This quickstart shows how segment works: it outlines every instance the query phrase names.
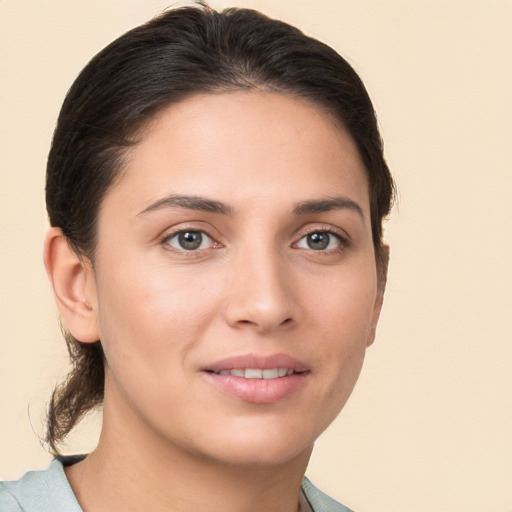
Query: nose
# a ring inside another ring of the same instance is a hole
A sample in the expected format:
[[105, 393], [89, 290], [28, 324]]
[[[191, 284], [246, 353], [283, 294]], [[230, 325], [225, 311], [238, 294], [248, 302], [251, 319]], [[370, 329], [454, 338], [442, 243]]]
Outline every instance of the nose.
[[284, 328], [288, 328], [300, 321], [302, 313], [295, 288], [296, 284], [289, 263], [274, 250], [254, 251], [249, 254], [240, 255], [236, 262], [232, 265], [230, 274], [226, 284], [227, 289], [226, 294], [225, 314], [226, 322], [231, 326], [237, 328], [249, 328], [261, 333], [265, 333]]

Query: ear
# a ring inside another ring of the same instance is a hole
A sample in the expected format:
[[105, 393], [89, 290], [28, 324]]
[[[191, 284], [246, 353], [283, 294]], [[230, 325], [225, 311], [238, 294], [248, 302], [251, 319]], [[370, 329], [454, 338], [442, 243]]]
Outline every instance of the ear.
[[97, 324], [97, 296], [93, 269], [90, 261], [86, 258], [77, 254], [69, 244], [67, 239], [59, 228], [50, 228], [45, 238], [44, 249], [44, 264], [53, 289], [55, 298], [61, 314], [68, 329], [75, 339], [82, 342], [95, 342], [99, 340], [99, 334]]
[[379, 249], [380, 254], [380, 258], [377, 264], [377, 292], [375, 301], [367, 344], [368, 347], [375, 341], [376, 329], [383, 303], [385, 289], [386, 287], [390, 250], [388, 245], [383, 244]]

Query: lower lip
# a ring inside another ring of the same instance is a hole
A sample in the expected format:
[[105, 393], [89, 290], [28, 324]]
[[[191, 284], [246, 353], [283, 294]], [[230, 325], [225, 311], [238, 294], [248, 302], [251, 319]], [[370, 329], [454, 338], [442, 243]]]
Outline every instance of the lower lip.
[[286, 398], [299, 390], [304, 384], [309, 374], [308, 372], [298, 373], [283, 377], [272, 379], [248, 379], [231, 375], [223, 375], [207, 372], [203, 372], [206, 379], [222, 392], [233, 397], [250, 403], [259, 404], [268, 404], [275, 403]]

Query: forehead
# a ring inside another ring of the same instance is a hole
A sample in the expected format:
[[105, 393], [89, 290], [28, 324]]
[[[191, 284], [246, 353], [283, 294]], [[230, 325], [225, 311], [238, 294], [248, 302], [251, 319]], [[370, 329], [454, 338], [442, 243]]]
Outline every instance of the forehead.
[[196, 95], [166, 108], [159, 113], [139, 136], [139, 142], [127, 152], [120, 184], [113, 188], [130, 188], [138, 193], [141, 200], [153, 201], [160, 193], [190, 193], [232, 200], [234, 191], [240, 198], [258, 195], [270, 197], [278, 190], [282, 199], [293, 195], [299, 200], [314, 196], [345, 193], [356, 195], [358, 202], [368, 203], [366, 173], [356, 146], [348, 132], [321, 107], [304, 99], [289, 95], [264, 92], [231, 92], [225, 93]]

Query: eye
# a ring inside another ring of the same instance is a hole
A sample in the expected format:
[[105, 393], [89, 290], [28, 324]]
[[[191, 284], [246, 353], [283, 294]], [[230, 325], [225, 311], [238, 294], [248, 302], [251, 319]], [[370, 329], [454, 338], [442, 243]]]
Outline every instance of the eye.
[[327, 231], [316, 231], [303, 236], [297, 243], [297, 247], [303, 249], [310, 249], [316, 251], [325, 251], [339, 248], [342, 243], [341, 237], [334, 233]]
[[163, 243], [168, 245], [175, 249], [182, 251], [194, 251], [211, 248], [215, 246], [215, 243], [212, 238], [202, 231], [192, 230], [182, 230], [164, 238]]

